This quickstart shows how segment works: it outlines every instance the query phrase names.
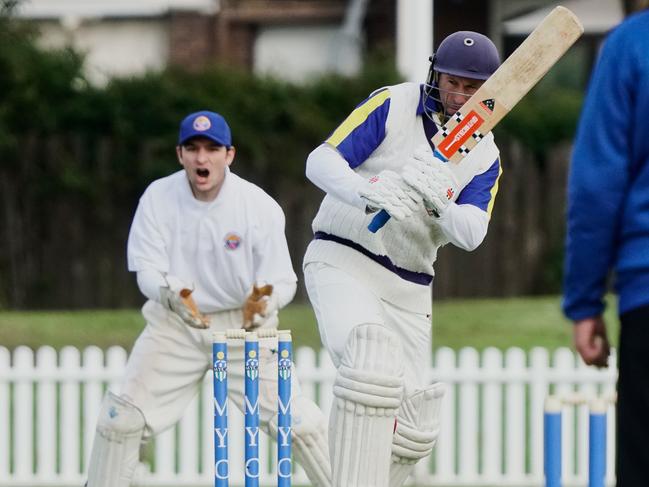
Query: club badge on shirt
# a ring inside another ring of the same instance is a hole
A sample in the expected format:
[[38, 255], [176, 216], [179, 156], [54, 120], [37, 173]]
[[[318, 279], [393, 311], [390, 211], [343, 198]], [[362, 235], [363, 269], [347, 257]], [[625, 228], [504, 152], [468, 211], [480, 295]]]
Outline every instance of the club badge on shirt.
[[228, 232], [230, 233], [227, 233], [224, 239], [224, 243], [226, 248], [230, 250], [235, 250], [240, 246], [242, 238], [237, 234], [233, 232]]

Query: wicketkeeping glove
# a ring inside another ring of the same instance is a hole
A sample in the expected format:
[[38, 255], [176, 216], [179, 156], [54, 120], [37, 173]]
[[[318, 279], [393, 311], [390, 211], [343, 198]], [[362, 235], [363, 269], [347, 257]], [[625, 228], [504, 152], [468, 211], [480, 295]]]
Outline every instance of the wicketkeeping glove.
[[390, 216], [400, 221], [412, 215], [417, 209], [421, 202], [421, 197], [407, 185], [401, 177], [396, 172], [385, 170], [370, 178], [368, 182], [359, 189], [359, 195], [366, 201], [368, 209], [371, 211], [382, 209], [388, 212]]
[[246, 300], [243, 306], [243, 328], [247, 330], [251, 330], [262, 326], [267, 327], [278, 322], [278, 304], [276, 296], [272, 295], [273, 289], [273, 285], [267, 285], [261, 286], [253, 285], [253, 290]]
[[161, 301], [163, 305], [180, 317], [184, 323], [191, 327], [201, 329], [209, 328], [209, 319], [200, 313], [196, 304], [191, 295], [194, 291], [181, 285], [172, 278], [165, 277], [167, 285], [160, 288]]
[[451, 201], [455, 199], [459, 190], [457, 181], [447, 163], [435, 157], [431, 151], [423, 148], [418, 148], [408, 162], [402, 176], [404, 181], [423, 198], [426, 208], [431, 210], [439, 216], [443, 213]]

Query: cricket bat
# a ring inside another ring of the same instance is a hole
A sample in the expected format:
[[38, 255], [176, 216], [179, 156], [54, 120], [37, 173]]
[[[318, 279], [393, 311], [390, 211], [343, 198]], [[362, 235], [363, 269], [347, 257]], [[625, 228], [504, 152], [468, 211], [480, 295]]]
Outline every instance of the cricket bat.
[[[460, 181], [469, 181], [474, 175], [468, 174], [462, 163], [464, 159], [488, 132], [515, 106], [564, 54], [568, 49], [583, 33], [583, 26], [577, 17], [565, 7], [557, 6], [549, 13], [517, 49], [501, 65], [466, 102], [437, 132], [431, 139], [437, 157], [448, 162], [451, 169]], [[368, 227], [373, 233], [377, 231], [391, 218], [385, 210], [381, 210], [373, 219]]]

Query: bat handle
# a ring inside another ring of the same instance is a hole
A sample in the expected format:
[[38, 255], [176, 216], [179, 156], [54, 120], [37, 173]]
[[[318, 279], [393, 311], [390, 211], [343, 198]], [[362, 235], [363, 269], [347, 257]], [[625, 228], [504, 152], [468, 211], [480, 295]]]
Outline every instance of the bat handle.
[[368, 226], [369, 232], [375, 233], [385, 225], [390, 218], [389, 212], [382, 210], [376, 214]]
[[436, 147], [433, 151], [433, 155], [439, 159], [445, 162], [448, 162], [448, 160]]

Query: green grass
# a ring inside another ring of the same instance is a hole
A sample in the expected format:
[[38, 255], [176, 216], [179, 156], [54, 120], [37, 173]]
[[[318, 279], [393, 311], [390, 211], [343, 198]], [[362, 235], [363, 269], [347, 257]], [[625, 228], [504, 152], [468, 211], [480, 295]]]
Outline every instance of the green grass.
[[[434, 303], [433, 324], [434, 348], [446, 346], [456, 349], [469, 346], [481, 349], [492, 346], [502, 349], [515, 346], [528, 350], [536, 345], [552, 349], [572, 345], [572, 332], [568, 321], [562, 316], [558, 296], [546, 297], [439, 301]], [[6, 311], [0, 312], [0, 345], [12, 349], [22, 344], [35, 348], [46, 344], [58, 349], [68, 345], [79, 347], [94, 345], [104, 348], [114, 345], [119, 345], [129, 349], [144, 326], [144, 321], [138, 310], [88, 310], [82, 311], [48, 311], [30, 312]], [[308, 304], [294, 304], [281, 311], [280, 318], [282, 328], [292, 328], [296, 346], [320, 347], [320, 342], [314, 315]], [[606, 313], [610, 337], [613, 344], [617, 344], [617, 324], [613, 300], [609, 299], [610, 304]]]
[[[514, 346], [528, 350], [536, 346], [540, 346], [553, 349], [563, 346], [572, 346], [572, 324], [561, 313], [559, 297], [546, 296], [544, 297], [510, 298], [506, 299], [453, 300], [434, 303], [433, 310], [433, 326], [434, 348], [446, 346], [456, 349], [467, 346], [483, 349], [489, 346], [504, 349]], [[618, 325], [614, 300], [609, 298], [605, 317], [608, 325], [609, 337], [614, 345], [618, 344]]]

